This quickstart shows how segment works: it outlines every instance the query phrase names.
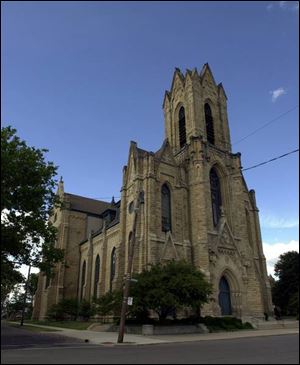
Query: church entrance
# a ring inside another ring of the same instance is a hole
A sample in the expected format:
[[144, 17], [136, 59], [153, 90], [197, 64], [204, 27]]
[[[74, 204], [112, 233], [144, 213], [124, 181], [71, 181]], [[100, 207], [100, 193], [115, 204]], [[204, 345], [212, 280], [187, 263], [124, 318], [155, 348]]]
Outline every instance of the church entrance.
[[221, 314], [224, 315], [231, 315], [232, 313], [231, 303], [230, 294], [230, 288], [227, 280], [223, 275], [219, 283], [219, 303], [221, 310]]

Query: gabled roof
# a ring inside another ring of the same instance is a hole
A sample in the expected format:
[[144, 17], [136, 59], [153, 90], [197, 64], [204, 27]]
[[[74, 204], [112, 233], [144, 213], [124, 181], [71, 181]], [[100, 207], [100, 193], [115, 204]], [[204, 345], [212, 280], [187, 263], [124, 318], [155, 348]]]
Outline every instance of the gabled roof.
[[68, 193], [65, 193], [65, 196], [70, 203], [70, 209], [73, 210], [80, 211], [89, 214], [94, 214], [99, 215], [106, 209], [110, 206], [110, 203], [81, 196]]

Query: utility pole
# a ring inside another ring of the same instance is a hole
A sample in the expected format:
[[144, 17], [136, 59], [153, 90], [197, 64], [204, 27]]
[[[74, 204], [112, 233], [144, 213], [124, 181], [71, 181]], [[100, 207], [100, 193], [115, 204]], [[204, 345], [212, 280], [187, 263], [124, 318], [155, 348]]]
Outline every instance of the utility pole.
[[31, 264], [29, 264], [27, 280], [25, 286], [25, 290], [23, 303], [22, 314], [20, 325], [21, 326], [23, 326], [24, 320], [25, 310], [26, 304], [27, 294], [29, 283], [30, 274], [31, 268]]
[[135, 213], [132, 233], [129, 252], [128, 265], [123, 294], [123, 299], [120, 320], [119, 332], [118, 339], [118, 344], [123, 342], [125, 326], [126, 315], [128, 302], [128, 298], [130, 286], [131, 278], [131, 273], [132, 269], [134, 252], [134, 248], [136, 237], [136, 229], [138, 216], [138, 212], [141, 204], [145, 203], [144, 202], [143, 192], [139, 193], [135, 209], [134, 210]]

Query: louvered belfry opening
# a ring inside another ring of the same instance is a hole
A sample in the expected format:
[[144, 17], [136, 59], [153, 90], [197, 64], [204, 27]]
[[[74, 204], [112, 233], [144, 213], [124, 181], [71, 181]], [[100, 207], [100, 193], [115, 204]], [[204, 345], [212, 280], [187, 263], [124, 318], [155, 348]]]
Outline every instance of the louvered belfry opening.
[[185, 116], [185, 112], [184, 107], [181, 107], [179, 111], [179, 136], [180, 148], [182, 148], [186, 143], [186, 133]]
[[207, 138], [208, 142], [214, 145], [215, 143], [214, 129], [213, 120], [211, 109], [208, 103], [206, 103], [204, 107], [205, 111], [205, 115], [206, 127]]

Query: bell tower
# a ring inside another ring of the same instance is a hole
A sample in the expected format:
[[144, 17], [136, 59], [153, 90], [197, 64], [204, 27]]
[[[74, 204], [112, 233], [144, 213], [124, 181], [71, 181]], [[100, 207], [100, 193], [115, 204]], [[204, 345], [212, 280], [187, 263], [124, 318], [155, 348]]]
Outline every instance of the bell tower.
[[163, 105], [165, 120], [165, 136], [168, 140], [172, 148], [175, 155], [191, 142], [191, 137], [201, 137], [203, 141], [215, 147], [224, 151], [231, 152], [230, 134], [229, 130], [227, 112], [227, 98], [222, 83], [217, 85], [208, 64], [206, 63], [199, 74], [196, 68], [192, 70], [187, 70], [185, 75], [176, 67], [170, 91], [166, 90]]

